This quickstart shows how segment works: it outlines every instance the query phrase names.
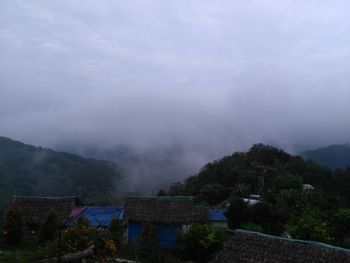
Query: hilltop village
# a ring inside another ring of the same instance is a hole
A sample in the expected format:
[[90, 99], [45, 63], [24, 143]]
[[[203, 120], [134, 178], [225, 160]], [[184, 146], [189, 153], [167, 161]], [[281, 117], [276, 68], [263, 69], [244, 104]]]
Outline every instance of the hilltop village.
[[349, 169], [332, 171], [323, 166], [267, 145], [257, 144], [245, 153], [239, 152], [208, 164], [196, 175], [189, 177], [183, 182], [174, 183], [168, 190], [159, 190], [158, 195], [141, 195], [125, 196], [120, 202], [110, 201], [109, 204], [87, 201], [79, 196], [58, 195], [54, 196], [26, 195], [15, 195], [6, 203], [2, 223], [2, 233], [0, 241], [0, 262], [12, 262], [17, 259], [26, 262], [191, 262], [350, 262], [350, 215], [348, 186], [349, 182]]

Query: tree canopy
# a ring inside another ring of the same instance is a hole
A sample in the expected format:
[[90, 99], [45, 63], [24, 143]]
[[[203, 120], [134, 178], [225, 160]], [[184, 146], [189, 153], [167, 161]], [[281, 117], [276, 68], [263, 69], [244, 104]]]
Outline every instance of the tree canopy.
[[[343, 240], [347, 239], [340, 233], [350, 233], [350, 226], [345, 222], [348, 215], [347, 210], [350, 206], [350, 168], [334, 171], [310, 160], [306, 160], [299, 156], [289, 154], [279, 149], [267, 145], [256, 144], [247, 152], [237, 152], [231, 155], [205, 165], [198, 174], [191, 176], [182, 183], [176, 183], [170, 188], [169, 193], [177, 193], [194, 196], [194, 200], [199, 204], [204, 204], [214, 207], [228, 208], [226, 214], [231, 228], [241, 228], [260, 229], [264, 232], [277, 235], [281, 235], [286, 231], [294, 237], [299, 238], [309, 238], [344, 245]], [[250, 195], [261, 195], [260, 203], [251, 206], [242, 200]], [[328, 227], [338, 221], [335, 227]], [[305, 187], [305, 185], [311, 185], [311, 188]], [[321, 217], [319, 211], [323, 212]]]

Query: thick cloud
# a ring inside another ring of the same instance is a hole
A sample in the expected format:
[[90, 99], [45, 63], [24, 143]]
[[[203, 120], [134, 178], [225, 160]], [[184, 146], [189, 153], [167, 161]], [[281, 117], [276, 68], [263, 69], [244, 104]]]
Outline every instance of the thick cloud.
[[245, 149], [255, 142], [269, 143], [293, 151], [298, 149], [350, 141], [350, 34], [349, 1], [298, 0], [284, 1], [198, 1], [31, 1], [3, 0], [0, 4], [0, 134], [36, 144], [51, 146], [74, 143], [109, 147], [122, 144], [144, 152], [158, 147], [165, 148], [181, 145], [183, 155], [197, 166], [208, 160], [238, 149]]

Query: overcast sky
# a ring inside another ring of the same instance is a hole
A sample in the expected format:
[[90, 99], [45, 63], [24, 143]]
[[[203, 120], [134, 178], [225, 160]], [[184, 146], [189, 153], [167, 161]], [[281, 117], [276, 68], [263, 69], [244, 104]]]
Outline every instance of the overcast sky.
[[0, 134], [37, 145], [52, 146], [69, 143], [112, 145], [124, 144], [140, 149], [179, 144], [198, 153], [202, 151], [215, 155], [232, 152], [237, 149], [245, 149], [255, 142], [269, 143], [290, 150], [350, 141], [350, 1], [309, 0], [223, 1], [200, 0], [138, 1], [61, 1], [34, 1], [0, 0]]

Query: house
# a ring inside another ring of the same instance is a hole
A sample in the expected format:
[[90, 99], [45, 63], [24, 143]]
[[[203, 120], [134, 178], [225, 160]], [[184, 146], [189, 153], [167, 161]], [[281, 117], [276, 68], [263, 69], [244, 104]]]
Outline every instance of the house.
[[39, 229], [41, 224], [49, 213], [52, 210], [56, 211], [58, 215], [59, 221], [63, 224], [69, 220], [73, 211], [82, 205], [79, 199], [73, 196], [61, 197], [42, 197], [20, 196], [14, 196], [12, 203], [11, 202], [10, 207], [17, 207], [21, 212], [28, 229], [34, 233], [35, 231]]
[[227, 219], [224, 213], [225, 213], [226, 210], [220, 209], [209, 209], [208, 212], [208, 216], [209, 220], [213, 226], [218, 227], [225, 228], [229, 227], [227, 225]]
[[101, 228], [108, 228], [111, 222], [114, 218], [121, 220], [123, 220], [124, 214], [124, 210], [122, 206], [87, 206], [89, 207], [85, 207], [78, 213], [72, 218], [72, 221], [76, 221], [80, 218], [84, 218], [90, 222], [91, 226]]
[[310, 184], [303, 184], [302, 187], [303, 190], [314, 190], [314, 187]]
[[208, 215], [208, 209], [204, 207], [197, 207], [193, 205], [193, 201], [191, 197], [175, 196], [163, 196], [155, 197], [152, 196], [148, 197], [128, 197], [125, 202], [124, 213], [125, 219], [127, 223], [127, 238], [128, 242], [133, 242], [138, 240], [141, 236], [144, 228], [146, 224], [151, 225], [154, 229], [157, 240], [161, 247], [169, 248], [173, 247], [176, 241], [176, 236], [179, 231], [186, 232], [191, 224], [198, 222], [207, 221]]
[[259, 195], [249, 195], [249, 197], [247, 198], [243, 198], [243, 200], [247, 203], [249, 204], [247, 205], [254, 205], [260, 202], [261, 200], [261, 196]]

